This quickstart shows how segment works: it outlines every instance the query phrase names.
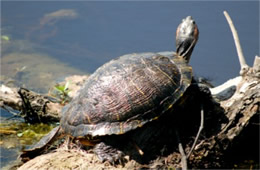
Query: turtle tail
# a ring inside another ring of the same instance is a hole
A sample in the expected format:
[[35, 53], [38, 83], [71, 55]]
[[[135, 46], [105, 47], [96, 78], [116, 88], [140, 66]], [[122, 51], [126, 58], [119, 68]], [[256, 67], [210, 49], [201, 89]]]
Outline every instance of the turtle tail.
[[61, 136], [62, 132], [60, 126], [58, 126], [51, 130], [47, 135], [42, 138], [41, 139], [40, 141], [33, 145], [28, 148], [24, 149], [20, 155], [19, 157], [20, 157], [23, 162], [26, 162], [35, 157], [39, 155], [51, 145], [55, 140]]

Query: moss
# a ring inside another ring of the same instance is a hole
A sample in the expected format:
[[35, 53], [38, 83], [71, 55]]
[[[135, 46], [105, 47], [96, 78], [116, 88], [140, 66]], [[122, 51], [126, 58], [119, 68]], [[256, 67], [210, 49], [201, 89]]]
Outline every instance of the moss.
[[17, 141], [18, 139], [17, 145], [30, 145], [36, 141], [37, 141], [51, 130], [54, 126], [55, 125], [49, 124], [51, 125], [41, 123], [37, 124], [30, 124], [24, 123], [13, 122], [9, 123], [1, 123], [0, 126], [1, 137], [4, 137], [5, 141], [4, 139], [3, 142], [9, 142], [9, 138], [15, 138]]

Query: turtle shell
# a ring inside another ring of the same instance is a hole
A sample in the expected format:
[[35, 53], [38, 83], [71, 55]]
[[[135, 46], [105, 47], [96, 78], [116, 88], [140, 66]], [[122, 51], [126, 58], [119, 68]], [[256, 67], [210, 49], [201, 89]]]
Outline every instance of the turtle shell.
[[64, 132], [75, 137], [96, 136], [100, 136], [116, 134], [117, 135], [122, 134], [142, 126], [147, 123], [154, 120], [171, 108], [182, 95], [191, 83], [192, 75], [192, 69], [184, 59], [178, 56], [173, 52], [162, 52], [160, 53], [145, 53], [124, 55], [103, 65], [92, 74], [88, 79], [77, 95], [68, 105], [64, 107], [61, 120], [61, 127]]

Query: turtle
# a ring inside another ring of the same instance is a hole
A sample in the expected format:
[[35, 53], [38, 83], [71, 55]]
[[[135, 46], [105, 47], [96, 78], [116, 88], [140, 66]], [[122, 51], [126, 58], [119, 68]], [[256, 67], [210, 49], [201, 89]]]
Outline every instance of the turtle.
[[118, 136], [123, 135], [141, 128], [150, 122], [158, 119], [162, 115], [175, 106], [176, 102], [182, 98], [183, 94], [191, 84], [193, 77], [192, 72], [192, 68], [189, 64], [190, 57], [197, 41], [199, 33], [197, 25], [191, 16], [186, 16], [176, 29], [176, 51], [151, 53], [153, 52], [127, 54], [112, 60], [97, 69], [87, 80], [79, 91], [77, 96], [72, 99], [72, 101], [63, 108], [59, 126], [54, 129], [37, 143], [24, 151], [21, 157], [25, 157], [37, 151], [41, 150], [62, 134], [68, 135], [79, 140], [82, 144], [94, 146], [94, 151], [102, 162], [106, 161], [113, 162], [120, 160], [124, 153], [116, 148], [108, 145], [105, 141], [113, 136]]

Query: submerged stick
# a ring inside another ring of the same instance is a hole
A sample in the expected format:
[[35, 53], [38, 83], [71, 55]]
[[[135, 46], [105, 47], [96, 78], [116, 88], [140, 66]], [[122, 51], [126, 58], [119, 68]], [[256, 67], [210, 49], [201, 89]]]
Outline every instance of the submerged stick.
[[226, 18], [231, 30], [235, 43], [235, 44], [237, 51], [238, 56], [241, 68], [240, 73], [241, 75], [245, 74], [246, 70], [247, 71], [249, 67], [246, 63], [245, 56], [244, 58], [243, 52], [241, 47], [240, 42], [238, 35], [238, 34], [234, 25], [231, 18], [227, 12], [225, 11], [223, 12]]

